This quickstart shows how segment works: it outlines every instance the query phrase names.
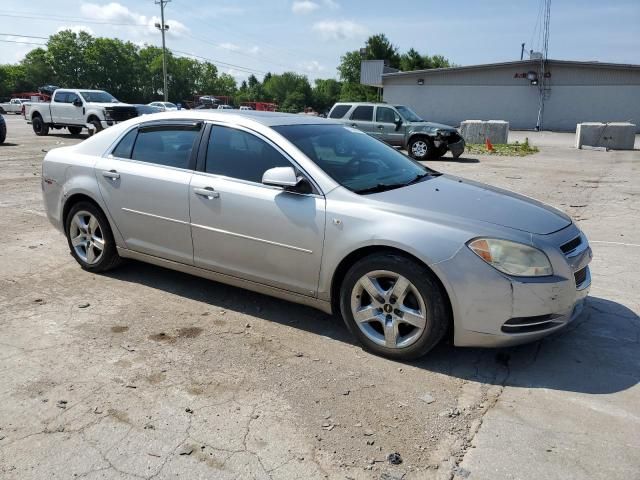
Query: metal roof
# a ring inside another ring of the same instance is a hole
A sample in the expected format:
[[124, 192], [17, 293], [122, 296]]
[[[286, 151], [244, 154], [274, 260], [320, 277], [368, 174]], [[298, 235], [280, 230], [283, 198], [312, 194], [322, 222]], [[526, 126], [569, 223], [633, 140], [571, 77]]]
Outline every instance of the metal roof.
[[[416, 75], [432, 75], [444, 72], [451, 72], [488, 69], [498, 68], [507, 66], [536, 65], [540, 64], [542, 60], [518, 60], [514, 61], [453, 67], [409, 71], [405, 72], [387, 73], [382, 75], [383, 78], [390, 77], [396, 77]], [[553, 65], [582, 66], [580, 67], [600, 68], [621, 69], [640, 70], [640, 65], [636, 64], [625, 64], [591, 61], [582, 61], [558, 60], [548, 59], [547, 63]]]

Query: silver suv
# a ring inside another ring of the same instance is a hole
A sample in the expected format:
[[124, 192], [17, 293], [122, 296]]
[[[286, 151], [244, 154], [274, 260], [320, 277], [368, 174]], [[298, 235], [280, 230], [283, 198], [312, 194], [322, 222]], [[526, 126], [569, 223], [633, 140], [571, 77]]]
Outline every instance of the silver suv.
[[456, 159], [464, 152], [465, 142], [454, 127], [438, 123], [428, 122], [422, 119], [407, 106], [375, 103], [349, 102], [335, 104], [329, 114], [329, 118], [339, 120], [347, 125], [358, 129], [393, 146], [405, 148], [411, 157], [419, 161], [440, 158], [449, 150]]

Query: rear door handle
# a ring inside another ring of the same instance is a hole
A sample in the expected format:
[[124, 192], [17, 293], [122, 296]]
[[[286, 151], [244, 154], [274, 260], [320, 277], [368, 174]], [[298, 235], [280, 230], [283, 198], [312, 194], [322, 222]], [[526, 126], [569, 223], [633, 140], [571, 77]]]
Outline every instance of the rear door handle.
[[115, 170], [110, 170], [108, 171], [103, 171], [102, 174], [103, 176], [112, 180], [116, 180], [120, 178], [120, 174]]
[[357, 124], [355, 123], [353, 123], [349, 126], [357, 128]]
[[384, 126], [383, 125], [379, 125], [377, 128], [380, 130], [384, 130]]
[[217, 192], [211, 187], [199, 188], [197, 187], [193, 189], [194, 193], [201, 196], [206, 197], [209, 199], [215, 199], [220, 197], [219, 193]]

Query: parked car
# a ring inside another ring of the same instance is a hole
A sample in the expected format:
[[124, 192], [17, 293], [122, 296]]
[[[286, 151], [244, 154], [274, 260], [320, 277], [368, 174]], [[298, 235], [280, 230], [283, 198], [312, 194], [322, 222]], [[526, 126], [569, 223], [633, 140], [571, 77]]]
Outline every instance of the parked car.
[[253, 109], [252, 107], [248, 106], [241, 106], [240, 105], [239, 110], [244, 111], [252, 111]]
[[589, 290], [591, 251], [586, 237], [567, 215], [538, 201], [497, 188], [434, 171], [356, 129], [318, 117], [257, 112], [184, 111], [137, 118], [111, 128], [79, 144], [49, 151], [44, 158], [42, 176], [45, 208], [51, 223], [66, 235], [71, 253], [83, 269], [98, 273], [115, 267], [123, 257], [136, 259], [297, 302], [342, 315], [349, 329], [367, 349], [387, 357], [406, 359], [425, 355], [451, 328], [456, 346], [505, 346], [535, 340], [560, 329], [579, 316]]
[[446, 125], [423, 120], [407, 106], [375, 103], [349, 102], [335, 104], [329, 114], [329, 118], [339, 120], [345, 124], [358, 129], [393, 146], [405, 148], [411, 157], [417, 160], [424, 160], [440, 158], [449, 150], [456, 159], [464, 152], [465, 141], [454, 127]]
[[150, 106], [155, 107], [160, 109], [160, 111], [173, 111], [178, 110], [178, 106], [170, 102], [155, 101], [148, 104]]
[[0, 117], [0, 144], [4, 143], [5, 139], [6, 141], [7, 129], [6, 122], [3, 116], [1, 114]]
[[13, 98], [8, 102], [4, 103], [0, 103], [0, 114], [12, 113], [17, 114], [21, 114], [22, 112], [23, 103], [31, 101], [28, 99], [23, 99]]
[[226, 104], [222, 104], [217, 106], [217, 109], [224, 110], [234, 109], [234, 107], [230, 105]]
[[80, 134], [85, 127], [92, 132], [98, 132], [117, 123], [137, 116], [138, 114], [135, 106], [120, 102], [110, 94], [101, 90], [57, 89], [53, 93], [51, 102], [25, 103], [25, 117], [32, 126], [35, 133], [40, 136], [48, 134], [50, 128], [60, 129], [67, 128], [69, 132], [74, 135]]
[[151, 104], [134, 104], [135, 109], [136, 108], [138, 116], [139, 115], [144, 115], [148, 114], [159, 113], [163, 111], [160, 107], [154, 106]]

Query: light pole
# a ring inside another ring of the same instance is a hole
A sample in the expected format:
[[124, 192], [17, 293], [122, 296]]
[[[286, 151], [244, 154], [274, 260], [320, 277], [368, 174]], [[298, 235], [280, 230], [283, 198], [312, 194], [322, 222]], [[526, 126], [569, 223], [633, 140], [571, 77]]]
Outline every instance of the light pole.
[[155, 0], [155, 4], [159, 4], [161, 9], [161, 23], [155, 23], [156, 28], [160, 29], [162, 36], [162, 49], [163, 71], [163, 88], [164, 102], [168, 101], [167, 71], [166, 58], [165, 33], [169, 28], [169, 26], [165, 24], [164, 17], [164, 6], [172, 0]]

